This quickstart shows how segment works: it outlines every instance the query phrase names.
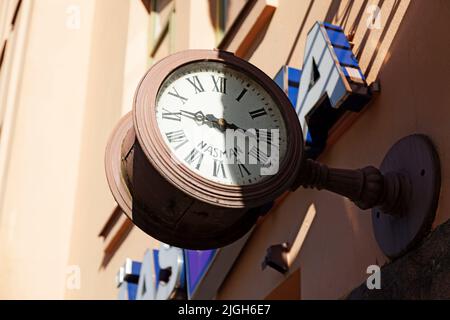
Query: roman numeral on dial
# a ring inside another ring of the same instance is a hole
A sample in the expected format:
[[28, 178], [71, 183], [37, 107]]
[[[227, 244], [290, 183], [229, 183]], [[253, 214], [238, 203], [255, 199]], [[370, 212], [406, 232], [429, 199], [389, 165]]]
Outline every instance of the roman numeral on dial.
[[236, 99], [239, 103], [240, 101], [244, 96], [248, 90], [247, 89], [243, 89], [239, 95]]
[[184, 160], [190, 165], [193, 166], [194, 163], [196, 163], [195, 168], [198, 170], [200, 168], [203, 158], [203, 153], [199, 152], [198, 150], [194, 148], [186, 157]]
[[251, 172], [242, 164], [238, 158], [239, 152], [240, 151], [236, 148], [232, 149], [230, 149], [230, 156], [234, 156], [234, 160], [238, 166], [239, 171], [242, 178], [244, 178], [245, 175], [250, 176], [251, 176]]
[[272, 145], [272, 133], [270, 129], [258, 129], [257, 132], [257, 137], [258, 145], [260, 141], [266, 142], [268, 145]]
[[216, 77], [213, 75], [212, 74], [212, 79], [214, 83], [214, 86], [213, 91], [223, 93], [221, 94], [226, 94], [226, 83], [227, 79], [224, 77]]
[[164, 108], [163, 107], [163, 111], [166, 111], [162, 113], [162, 118], [165, 119], [177, 121], [181, 121], [181, 112], [171, 112], [168, 110]]
[[254, 119], [262, 116], [267, 115], [267, 113], [264, 108], [262, 108], [252, 111], [249, 112], [249, 113], [252, 119]]
[[193, 86], [195, 90], [195, 94], [206, 91], [204, 89], [204, 88], [201, 83], [198, 77], [199, 76], [194, 76], [191, 78], [187, 78], [186, 80]]
[[184, 97], [179, 94], [175, 87], [173, 87], [172, 90], [174, 92], [170, 92], [169, 90], [168, 94], [173, 96], [179, 99], [182, 103], [182, 104], [186, 104], [185, 103], [188, 99]]
[[226, 175], [224, 166], [223, 161], [222, 161], [215, 159], [214, 160], [213, 176], [217, 178], [220, 174], [223, 178], [226, 178]]
[[258, 148], [257, 147], [253, 147], [249, 152], [249, 156], [251, 156], [257, 160], [257, 161], [262, 163], [265, 164], [268, 162], [269, 158], [267, 154], [262, 151]]
[[188, 140], [183, 130], [176, 130], [178, 131], [168, 132], [167, 131], [166, 136], [170, 143], [178, 144], [173, 148], [176, 150], [178, 149], [188, 142]]
[[237, 164], [242, 178], [243, 178], [245, 174], [248, 176], [252, 175], [251, 174], [250, 172], [243, 164], [238, 162]]

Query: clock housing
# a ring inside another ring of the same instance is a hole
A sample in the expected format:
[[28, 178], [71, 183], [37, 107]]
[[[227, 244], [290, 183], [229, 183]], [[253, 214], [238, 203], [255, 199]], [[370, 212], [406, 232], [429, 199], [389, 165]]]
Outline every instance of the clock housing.
[[[303, 153], [303, 140], [300, 126], [297, 116], [285, 94], [266, 74], [251, 64], [237, 57], [230, 53], [217, 50], [189, 50], [172, 55], [162, 60], [151, 68], [139, 85], [135, 97], [133, 111], [133, 120], [137, 139], [144, 153], [149, 161], [160, 173], [165, 179], [187, 194], [201, 201], [223, 207], [238, 208], [252, 208], [260, 206], [276, 198], [289, 189], [299, 169]], [[168, 78], [179, 69], [196, 63], [209, 64], [221, 64], [246, 76], [266, 93], [282, 118], [285, 132], [285, 152], [279, 165], [278, 173], [255, 183], [240, 185], [225, 184], [208, 179], [189, 167], [178, 159], [168, 145], [159, 127], [157, 116], [157, 102], [161, 87]]]

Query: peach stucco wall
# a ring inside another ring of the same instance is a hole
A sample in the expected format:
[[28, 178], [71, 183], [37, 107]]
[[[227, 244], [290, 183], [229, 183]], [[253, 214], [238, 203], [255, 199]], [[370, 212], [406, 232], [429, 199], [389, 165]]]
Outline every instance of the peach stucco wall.
[[[381, 79], [382, 93], [375, 98], [368, 108], [339, 140], [327, 150], [320, 160], [333, 167], [357, 168], [368, 165], [378, 166], [391, 145], [399, 139], [413, 133], [423, 133], [429, 135], [436, 145], [441, 158], [442, 170], [442, 184], [441, 197], [434, 227], [450, 218], [450, 177], [449, 172], [450, 134], [449, 121], [450, 89], [448, 77], [450, 70], [450, 43], [446, 34], [450, 12], [450, 4], [446, 0], [434, 1], [281, 1], [257, 48], [247, 56], [250, 60], [272, 76], [288, 59], [290, 65], [301, 68], [306, 33], [316, 20], [326, 20], [343, 26], [346, 32], [355, 31], [355, 51], [369, 80]], [[348, 200], [328, 192], [300, 189], [288, 196], [281, 205], [267, 215], [257, 227], [218, 294], [218, 298], [264, 298], [290, 275], [284, 276], [269, 268], [261, 271], [261, 266], [266, 250], [270, 245], [286, 242], [296, 245], [289, 257], [292, 273], [300, 268], [300, 281], [302, 299], [329, 299], [343, 297], [367, 278], [366, 269], [371, 264], [383, 265], [387, 260], [378, 247], [373, 235], [370, 211], [364, 213]], [[381, 3], [381, 30], [368, 30], [365, 23], [368, 16], [363, 6]], [[300, 27], [301, 32], [298, 43], [293, 42]], [[304, 17], [310, 5], [309, 16]]]
[[[135, 227], [105, 266], [103, 263], [105, 243], [98, 235], [116, 205], [106, 183], [103, 164], [104, 148], [109, 134], [121, 115], [130, 110], [135, 87], [151, 61], [155, 62], [171, 52], [191, 48], [212, 48], [217, 45], [207, 0], [166, 0], [162, 20], [174, 2], [176, 7], [172, 38], [166, 36], [151, 60], [148, 53], [152, 50], [150, 17], [139, 0], [24, 0], [28, 5], [27, 26], [23, 33], [23, 64], [14, 77], [18, 84], [14, 89], [14, 125], [10, 131], [10, 152], [0, 155], [0, 298], [87, 298], [116, 299], [118, 291], [113, 278], [127, 257], [141, 261], [146, 249], [159, 244]], [[378, 165], [391, 145], [402, 136], [418, 132], [428, 134], [436, 144], [441, 157], [443, 176], [441, 198], [434, 226], [450, 219], [449, 169], [450, 145], [447, 108], [450, 104], [450, 89], [447, 75], [450, 71], [450, 43], [445, 40], [450, 10], [450, 2], [446, 0], [360, 0], [356, 1], [344, 0], [258, 0], [259, 4], [268, 3], [276, 6], [273, 16], [250, 45], [244, 56], [272, 77], [284, 63], [301, 69], [306, 33], [317, 19], [342, 25], [347, 33], [355, 30], [354, 49], [369, 80], [381, 79], [382, 91], [343, 136], [327, 150], [320, 160], [332, 166], [354, 168], [371, 164]], [[283, 288], [285, 279], [298, 282], [302, 298], [340, 298], [365, 280], [367, 265], [383, 264], [387, 261], [374, 240], [370, 215], [359, 210], [348, 200], [324, 191], [299, 190], [291, 194], [259, 223], [218, 293], [217, 299], [264, 298], [277, 288]], [[289, 257], [290, 273], [284, 276], [270, 269], [260, 270], [267, 247], [282, 242], [294, 243]], [[381, 29], [367, 30], [367, 7], [373, 4], [381, 5]], [[71, 29], [66, 26], [67, 7], [78, 6], [81, 14], [80, 29]], [[66, 286], [71, 265], [80, 267], [80, 289]], [[253, 10], [246, 19], [255, 21]], [[229, 47], [239, 47], [232, 39]]]
[[[25, 38], [24, 57], [16, 91], [14, 129], [11, 133], [11, 148], [5, 165], [7, 174], [2, 184], [2, 192], [0, 235], [0, 298], [62, 298], [64, 294], [65, 271], [69, 252], [71, 228], [74, 206], [80, 157], [81, 132], [83, 124], [84, 104], [87, 89], [85, 85], [89, 68], [90, 28], [92, 22], [93, 4], [90, 0], [60, 1], [24, 1], [18, 25], [29, 24], [29, 29], [20, 36]], [[76, 31], [66, 27], [66, 10], [72, 3], [83, 8], [81, 24], [85, 27]], [[48, 10], [50, 4], [53, 10]]]

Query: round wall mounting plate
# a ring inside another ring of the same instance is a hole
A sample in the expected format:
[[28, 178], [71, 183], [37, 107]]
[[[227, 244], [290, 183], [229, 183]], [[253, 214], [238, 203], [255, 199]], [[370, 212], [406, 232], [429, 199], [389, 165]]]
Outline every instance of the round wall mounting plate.
[[393, 145], [385, 157], [380, 167], [380, 171], [384, 174], [391, 172], [398, 172], [406, 176], [410, 183], [410, 193], [406, 201], [407, 206], [403, 215], [392, 215], [384, 213], [378, 208], [372, 209], [372, 219], [375, 237], [382, 251], [390, 258], [395, 258], [400, 256], [416, 245], [430, 229], [435, 216], [440, 192], [441, 178], [439, 157], [431, 140], [424, 135], [416, 134], [404, 138]]

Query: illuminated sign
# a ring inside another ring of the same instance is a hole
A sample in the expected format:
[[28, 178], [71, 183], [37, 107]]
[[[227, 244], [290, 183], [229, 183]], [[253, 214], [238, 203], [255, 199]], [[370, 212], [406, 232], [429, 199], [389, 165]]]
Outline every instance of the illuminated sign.
[[135, 300], [137, 291], [138, 281], [140, 273], [141, 267], [141, 263], [132, 260], [127, 258], [123, 267], [120, 268], [116, 278], [117, 285], [119, 286], [119, 300]]
[[202, 280], [205, 273], [208, 269], [215, 257], [217, 250], [185, 250], [164, 244], [162, 244], [159, 249], [147, 250], [144, 255], [142, 263], [130, 259], [126, 259], [124, 266], [121, 267], [116, 277], [119, 290], [119, 299], [124, 300], [160, 300], [184, 298], [191, 298]]
[[127, 300], [144, 299], [213, 299], [252, 231], [231, 245], [215, 250], [193, 250], [181, 249], [164, 244], [160, 246], [159, 250], [147, 250], [141, 263], [127, 258], [123, 267], [121, 267], [116, 278], [119, 289], [119, 299]]
[[218, 250], [184, 250], [184, 255], [186, 263], [187, 289], [188, 297], [191, 298], [198, 287], [205, 273], [211, 264]]
[[183, 250], [163, 243], [157, 253], [156, 250], [147, 250], [143, 260], [138, 285], [136, 298], [139, 300], [164, 300], [178, 298], [179, 294], [183, 297], [183, 290], [185, 286], [185, 276], [184, 267]]
[[300, 82], [298, 99], [296, 108], [302, 127], [304, 136], [306, 137], [307, 153], [310, 157], [315, 158], [322, 152], [326, 145], [328, 132], [345, 111], [359, 111], [371, 100], [371, 94], [365, 78], [353, 53], [349, 42], [342, 29], [338, 26], [317, 22], [308, 34], [306, 42], [302, 76]]
[[283, 66], [274, 78], [274, 80], [278, 85], [286, 94], [294, 107], [296, 106], [299, 93], [299, 86], [302, 73], [301, 70], [291, 67], [287, 66]]
[[158, 250], [147, 250], [144, 255], [142, 263], [126, 259], [125, 265], [121, 267], [117, 276], [117, 280], [119, 288], [119, 299], [126, 300], [161, 300], [182, 298], [186, 298], [185, 289], [185, 277], [184, 254], [182, 249], [162, 244]]
[[[326, 145], [329, 130], [346, 111], [358, 112], [370, 101], [372, 94], [357, 60], [352, 51], [352, 47], [341, 27], [326, 23], [316, 22], [308, 34], [305, 47], [303, 66], [302, 71], [285, 65], [275, 77], [274, 81], [285, 91], [296, 110], [301, 123], [306, 146], [306, 155], [310, 158], [317, 158], [324, 149]], [[297, 91], [297, 97], [293, 96]]]

